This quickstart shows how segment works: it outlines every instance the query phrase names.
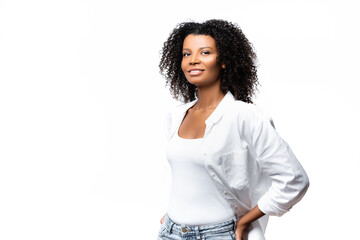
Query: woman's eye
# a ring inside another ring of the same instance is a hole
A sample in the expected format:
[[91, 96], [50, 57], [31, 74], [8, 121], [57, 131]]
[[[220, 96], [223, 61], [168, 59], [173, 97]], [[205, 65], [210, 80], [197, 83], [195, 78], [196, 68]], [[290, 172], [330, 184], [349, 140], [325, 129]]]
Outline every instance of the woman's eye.
[[201, 53], [204, 54], [206, 55], [211, 53], [209, 51], [205, 51]]
[[183, 53], [184, 58], [185, 56], [189, 56], [191, 54], [187, 53]]

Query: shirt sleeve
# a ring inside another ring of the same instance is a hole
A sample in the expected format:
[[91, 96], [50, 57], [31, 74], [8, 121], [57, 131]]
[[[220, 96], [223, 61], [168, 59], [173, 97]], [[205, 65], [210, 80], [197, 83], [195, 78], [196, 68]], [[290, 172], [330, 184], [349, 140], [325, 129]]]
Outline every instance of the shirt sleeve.
[[259, 209], [264, 213], [270, 215], [281, 216], [292, 208], [292, 206], [299, 202], [306, 192], [309, 186], [309, 181], [308, 176], [288, 145], [279, 135], [275, 129], [272, 119], [269, 115], [262, 113], [257, 109], [251, 121], [248, 136], [250, 140], [250, 144], [256, 156], [256, 159], [262, 172], [270, 178], [272, 182], [270, 187], [264, 195], [259, 199], [258, 204]]

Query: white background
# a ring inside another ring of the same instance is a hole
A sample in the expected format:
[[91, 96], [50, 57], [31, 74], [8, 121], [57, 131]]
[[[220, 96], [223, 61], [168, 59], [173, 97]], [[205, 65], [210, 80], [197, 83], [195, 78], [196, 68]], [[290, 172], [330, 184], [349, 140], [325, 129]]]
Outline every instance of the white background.
[[359, 150], [360, 123], [359, 92], [359, 21], [358, 8], [354, 1], [207, 1], [128, 1], [92, 0], [32, 1], [0, 0], [0, 240], [45, 239], [156, 239], [160, 219], [166, 211], [170, 189], [170, 169], [165, 158], [165, 136], [163, 132], [163, 118], [167, 110], [180, 103], [172, 99], [158, 70], [161, 46], [176, 24], [191, 19], [199, 22], [216, 17], [238, 23], [258, 53], [260, 86], [255, 103], [268, 112], [273, 118], [279, 134], [288, 142], [310, 177], [311, 185], [303, 200], [281, 218], [271, 217], [266, 234], [268, 240], [339, 239], [356, 239], [358, 235], [358, 224], [353, 217], [359, 214], [360, 155]]

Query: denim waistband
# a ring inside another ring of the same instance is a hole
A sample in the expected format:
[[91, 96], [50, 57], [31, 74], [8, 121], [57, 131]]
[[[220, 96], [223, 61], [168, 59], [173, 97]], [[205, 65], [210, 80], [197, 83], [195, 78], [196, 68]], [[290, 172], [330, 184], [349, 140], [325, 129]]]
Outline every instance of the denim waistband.
[[228, 220], [222, 222], [204, 225], [199, 225], [195, 226], [191, 225], [178, 224], [172, 221], [168, 215], [167, 213], [165, 216], [164, 223], [168, 233], [173, 233], [180, 236], [190, 236], [192, 235], [197, 237], [197, 239], [200, 239], [200, 234], [209, 234], [220, 233], [229, 231], [233, 230], [235, 231], [237, 219], [234, 217]]

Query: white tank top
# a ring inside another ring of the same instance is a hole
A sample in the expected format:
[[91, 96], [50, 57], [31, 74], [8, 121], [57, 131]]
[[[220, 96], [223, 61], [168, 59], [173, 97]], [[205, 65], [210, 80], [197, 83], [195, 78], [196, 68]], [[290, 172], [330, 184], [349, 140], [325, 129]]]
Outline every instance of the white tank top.
[[203, 138], [191, 139], [185, 139], [180, 137], [177, 130], [176, 133], [169, 141], [167, 149], [167, 158], [170, 164], [172, 171], [172, 186], [168, 211], [169, 217], [176, 223], [190, 225], [201, 225], [215, 223], [230, 219], [234, 216], [234, 212], [216, 188], [213, 182], [205, 168], [201, 153]]

